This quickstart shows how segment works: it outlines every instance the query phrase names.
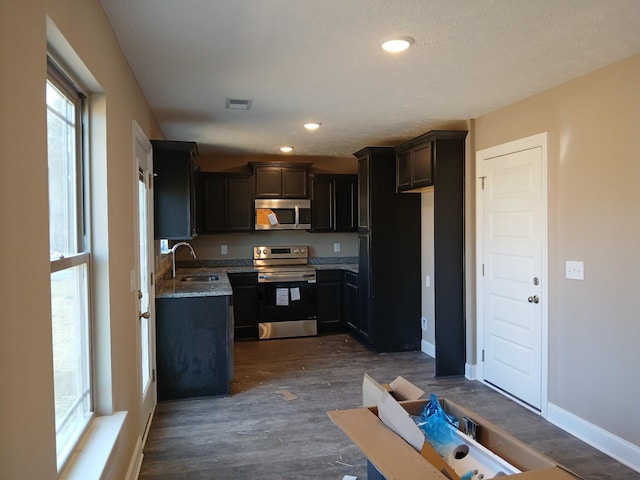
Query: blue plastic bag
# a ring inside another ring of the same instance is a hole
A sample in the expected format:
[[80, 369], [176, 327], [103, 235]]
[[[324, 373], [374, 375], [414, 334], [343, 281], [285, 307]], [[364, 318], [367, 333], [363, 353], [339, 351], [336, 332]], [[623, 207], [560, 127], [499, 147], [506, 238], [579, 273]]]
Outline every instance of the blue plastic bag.
[[446, 413], [442, 408], [436, 394], [430, 393], [430, 399], [424, 406], [422, 411], [416, 420], [417, 425], [423, 432], [427, 440], [438, 452], [441, 446], [447, 445], [455, 440], [456, 436], [454, 429], [458, 430], [459, 422], [457, 418]]

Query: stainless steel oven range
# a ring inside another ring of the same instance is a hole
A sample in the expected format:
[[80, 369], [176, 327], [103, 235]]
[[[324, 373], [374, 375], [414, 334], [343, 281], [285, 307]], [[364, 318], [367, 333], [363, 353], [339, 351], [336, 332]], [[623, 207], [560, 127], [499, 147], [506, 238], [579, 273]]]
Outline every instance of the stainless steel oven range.
[[308, 264], [308, 246], [255, 246], [253, 263], [258, 271], [258, 313], [259, 339], [265, 339], [308, 336], [317, 336], [316, 270]]

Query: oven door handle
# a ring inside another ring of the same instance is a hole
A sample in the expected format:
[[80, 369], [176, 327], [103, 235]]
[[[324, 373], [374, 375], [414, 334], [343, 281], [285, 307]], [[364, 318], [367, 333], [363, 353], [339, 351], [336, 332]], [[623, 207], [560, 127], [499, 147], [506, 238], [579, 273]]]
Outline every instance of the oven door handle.
[[277, 275], [270, 275], [266, 273], [258, 273], [258, 283], [293, 283], [297, 282], [310, 283], [316, 283], [316, 275], [313, 273], [305, 274], [301, 274], [294, 277], [288, 276], [284, 278]]

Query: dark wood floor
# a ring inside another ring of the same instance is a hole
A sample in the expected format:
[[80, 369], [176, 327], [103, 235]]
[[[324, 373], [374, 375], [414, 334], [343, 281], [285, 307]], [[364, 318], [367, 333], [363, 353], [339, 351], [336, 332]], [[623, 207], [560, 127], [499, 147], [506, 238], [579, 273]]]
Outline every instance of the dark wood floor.
[[[332, 335], [311, 338], [238, 342], [235, 346], [235, 376], [231, 396], [158, 404], [145, 447], [140, 479], [256, 479], [265, 480], [304, 479], [341, 480], [344, 475], [354, 475], [360, 480], [366, 479], [366, 459], [344, 434], [326, 417], [327, 410], [352, 408], [360, 405], [362, 376], [366, 372], [382, 383], [388, 383], [399, 374], [425, 390], [453, 400], [473, 410], [587, 479], [640, 479], [640, 475], [559, 429], [533, 413], [479, 383], [461, 378], [434, 379], [434, 360], [420, 352], [388, 354], [374, 354], [348, 335]], [[287, 401], [277, 390], [290, 391], [297, 399]]]

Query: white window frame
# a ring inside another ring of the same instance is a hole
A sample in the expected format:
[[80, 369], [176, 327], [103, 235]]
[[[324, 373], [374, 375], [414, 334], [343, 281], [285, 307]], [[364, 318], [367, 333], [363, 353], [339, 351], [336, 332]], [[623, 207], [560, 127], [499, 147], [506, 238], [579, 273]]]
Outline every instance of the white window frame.
[[[71, 102], [75, 104], [75, 173], [76, 177], [75, 194], [76, 229], [75, 234], [76, 251], [51, 254], [51, 274], [85, 265], [84, 299], [83, 308], [87, 316], [86, 323], [81, 326], [83, 342], [87, 342], [80, 349], [81, 362], [79, 376], [86, 378], [87, 382], [76, 400], [70, 413], [77, 407], [86, 402], [81, 408], [80, 415], [63, 445], [59, 445], [58, 435], [69, 416], [56, 425], [57, 467], [59, 473], [63, 470], [95, 416], [93, 344], [92, 346], [93, 328], [91, 300], [92, 296], [91, 285], [91, 261], [89, 235], [90, 230], [89, 215], [89, 186], [87, 154], [87, 130], [84, 126], [87, 118], [86, 106], [84, 100], [86, 96], [74, 81], [70, 79], [52, 59], [48, 58], [47, 83], [52, 85]], [[51, 112], [47, 106], [47, 119]]]

